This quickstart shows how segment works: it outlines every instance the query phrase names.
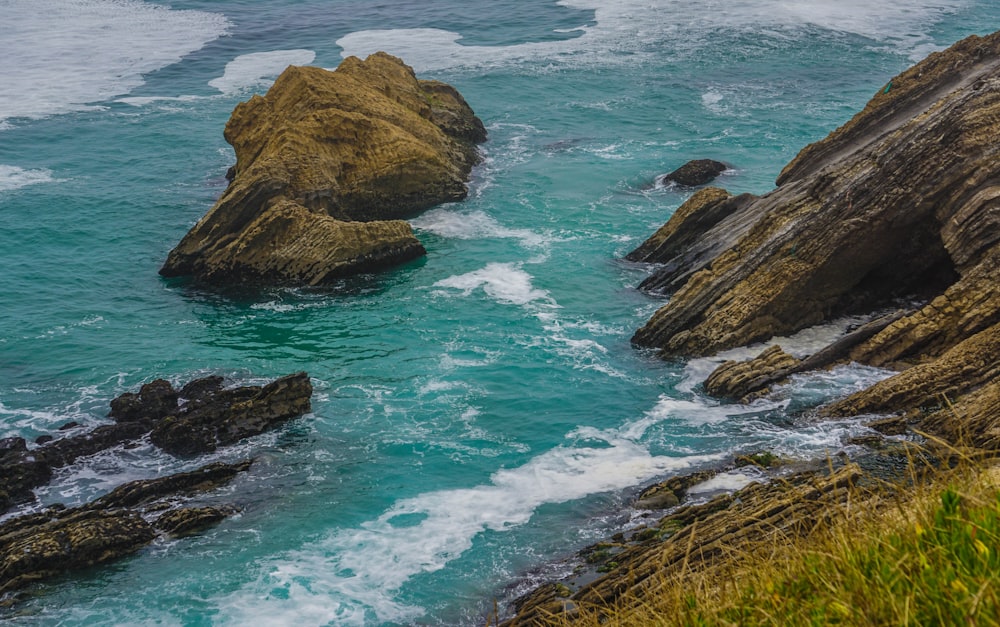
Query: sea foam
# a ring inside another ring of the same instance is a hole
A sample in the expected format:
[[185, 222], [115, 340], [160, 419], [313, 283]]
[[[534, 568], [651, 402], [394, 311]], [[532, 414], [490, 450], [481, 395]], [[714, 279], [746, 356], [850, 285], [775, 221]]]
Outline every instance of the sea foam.
[[653, 455], [633, 437], [643, 433], [628, 426], [623, 430], [579, 429], [567, 435], [567, 439], [602, 442], [602, 447], [557, 446], [518, 467], [496, 471], [488, 483], [468, 488], [435, 491], [400, 500], [382, 514], [354, 529], [336, 531], [311, 547], [278, 557], [259, 581], [218, 603], [230, 625], [267, 616], [280, 616], [289, 622], [368, 624], [374, 616], [380, 622], [410, 622], [422, 616], [424, 610], [395, 600], [396, 592], [415, 575], [437, 571], [472, 547], [474, 537], [488, 530], [500, 533], [527, 522], [542, 504], [572, 501], [597, 493], [623, 489], [656, 477], [720, 459], [718, 455], [677, 457]]
[[0, 165], [0, 192], [8, 191], [18, 189], [29, 185], [50, 182], [54, 181], [51, 171], [46, 169], [42, 169], [26, 170], [20, 167], [5, 165]]
[[532, 284], [532, 276], [521, 268], [519, 263], [499, 263], [493, 262], [479, 270], [446, 278], [435, 283], [434, 287], [462, 290], [462, 296], [468, 296], [481, 287], [486, 295], [503, 304], [525, 305], [537, 301], [552, 301], [547, 291], [534, 288]]
[[208, 84], [226, 95], [236, 94], [246, 89], [271, 82], [275, 78], [290, 65], [307, 65], [313, 62], [316, 56], [314, 51], [303, 49], [291, 49], [259, 52], [242, 55], [226, 64], [224, 76], [211, 80]]
[[938, 48], [931, 35], [931, 28], [947, 14], [966, 6], [965, 0], [917, 0], [905, 3], [875, 3], [864, 0], [847, 0], [835, 3], [775, 0], [661, 0], [650, 2], [643, 0], [619, 0], [612, 2], [593, 0], [562, 0], [557, 4], [585, 11], [593, 11], [594, 25], [577, 27], [580, 37], [557, 41], [530, 42], [507, 46], [463, 46], [461, 33], [429, 28], [357, 31], [336, 41], [343, 49], [343, 56], [365, 56], [381, 49], [404, 58], [419, 71], [436, 71], [465, 67], [493, 67], [519, 62], [560, 61], [573, 64], [608, 64], [616, 61], [617, 52], [636, 54], [655, 44], [670, 43], [670, 49], [679, 55], [695, 54], [718, 44], [718, 32], [723, 31], [816, 27], [839, 33], [852, 33], [895, 48], [915, 61]]
[[4, 50], [4, 61], [0, 68], [0, 122], [12, 118], [38, 118], [90, 108], [95, 103], [132, 90], [143, 83], [143, 75], [176, 62], [227, 32], [229, 22], [221, 14], [190, 10], [175, 10], [136, 0], [69, 0], [41, 5], [31, 0], [6, 0], [3, 4], [3, 26], [0, 30], [0, 50]]

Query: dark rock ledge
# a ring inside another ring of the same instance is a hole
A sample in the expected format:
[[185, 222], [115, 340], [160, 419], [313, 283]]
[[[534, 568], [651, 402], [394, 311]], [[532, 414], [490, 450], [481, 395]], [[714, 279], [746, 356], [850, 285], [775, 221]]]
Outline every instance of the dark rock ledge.
[[[50, 481], [55, 468], [69, 465], [81, 458], [146, 437], [169, 454], [187, 456], [203, 453], [274, 428], [311, 410], [312, 387], [308, 375], [302, 372], [277, 379], [266, 385], [223, 388], [224, 378], [215, 376], [192, 381], [176, 391], [168, 381], [158, 380], [143, 385], [138, 393], [126, 393], [111, 401], [111, 416], [117, 423], [100, 426], [83, 434], [51, 440], [30, 450], [22, 437], [0, 440], [0, 513], [34, 498], [33, 489]], [[213, 463], [191, 471], [160, 478], [130, 482], [89, 503], [70, 509], [58, 504], [43, 511], [12, 518], [0, 524], [0, 606], [17, 600], [8, 594], [30, 583], [132, 554], [161, 535], [180, 536], [204, 530], [237, 511], [233, 506], [187, 507], [178, 503], [178, 497], [214, 490], [251, 466], [249, 460], [233, 464]]]

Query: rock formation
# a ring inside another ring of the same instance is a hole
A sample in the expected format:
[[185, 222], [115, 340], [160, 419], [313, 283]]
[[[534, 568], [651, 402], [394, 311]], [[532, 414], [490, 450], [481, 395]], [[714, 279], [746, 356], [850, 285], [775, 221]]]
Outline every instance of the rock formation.
[[709, 159], [700, 159], [687, 162], [679, 168], [657, 179], [663, 183], [671, 183], [686, 187], [693, 187], [708, 184], [728, 168], [725, 163]]
[[218, 447], [275, 428], [290, 419], [311, 411], [310, 401], [312, 389], [308, 374], [301, 372], [278, 379], [262, 387], [251, 385], [224, 390], [222, 377], [209, 377], [192, 381], [177, 391], [167, 381], [157, 380], [143, 385], [138, 393], [125, 393], [111, 401], [111, 416], [117, 423], [97, 427], [83, 434], [51, 440], [30, 450], [22, 438], [11, 438], [0, 442], [0, 513], [33, 498], [33, 489], [50, 482], [54, 469], [70, 465], [78, 459], [149, 435], [154, 444], [173, 455], [190, 455], [212, 451]]
[[320, 284], [342, 276], [374, 270], [407, 261], [425, 253], [402, 218], [434, 205], [465, 198], [467, 178], [478, 157], [474, 145], [486, 140], [486, 129], [457, 91], [445, 83], [419, 80], [400, 59], [378, 52], [363, 61], [350, 56], [333, 72], [313, 67], [288, 67], [264, 96], [256, 96], [237, 106], [225, 128], [225, 138], [234, 147], [237, 158], [230, 185], [220, 199], [171, 252], [159, 274], [169, 277], [190, 275], [209, 283]]
[[[231, 507], [177, 507], [177, 497], [203, 492], [219, 487], [250, 467], [250, 460], [233, 464], [214, 463], [195, 470], [158, 479], [135, 481], [121, 486], [105, 496], [83, 506], [68, 509], [61, 506], [54, 506], [42, 512], [11, 519], [0, 524], [0, 595], [51, 577], [114, 560], [136, 552], [162, 534], [179, 535], [203, 530], [237, 511]], [[155, 515], [153, 523], [146, 519]]]
[[1000, 34], [970, 37], [904, 71], [878, 92], [861, 113], [823, 140], [807, 147], [783, 170], [772, 193], [737, 201], [716, 190], [703, 190], [691, 198], [660, 231], [629, 258], [666, 264], [644, 286], [674, 295], [632, 339], [637, 346], [657, 348], [665, 357], [704, 355], [790, 333], [844, 314], [872, 312], [905, 297], [925, 304], [849, 348], [842, 359], [908, 370], [829, 408], [829, 413], [841, 415], [920, 408], [971, 392], [996, 380], [1000, 313], [1000, 157]]

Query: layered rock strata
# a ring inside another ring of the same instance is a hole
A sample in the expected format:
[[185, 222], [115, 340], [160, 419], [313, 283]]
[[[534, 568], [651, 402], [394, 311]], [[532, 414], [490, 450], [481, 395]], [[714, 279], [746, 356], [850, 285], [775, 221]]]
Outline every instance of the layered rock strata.
[[350, 56], [333, 72], [313, 67], [288, 67], [264, 96], [256, 96], [237, 106], [225, 128], [225, 138], [235, 149], [237, 160], [229, 187], [215, 205], [172, 250], [160, 272], [164, 277], [192, 276], [209, 283], [323, 284], [339, 277], [379, 269], [416, 258], [425, 252], [403, 218], [430, 206], [465, 198], [468, 175], [478, 158], [475, 145], [486, 140], [486, 129], [459, 93], [446, 83], [418, 80], [412, 69], [397, 58], [381, 52], [362, 60]]
[[[163, 535], [182, 535], [204, 530], [238, 511], [232, 506], [211, 506], [189, 507], [177, 504], [177, 498], [214, 490], [250, 467], [250, 460], [234, 464], [211, 464], [192, 471], [157, 479], [136, 481], [120, 486], [110, 493], [83, 506], [68, 509], [61, 506], [54, 506], [42, 512], [10, 519], [0, 524], [0, 595], [52, 577], [111, 561], [134, 553]], [[0, 606], [5, 599], [0, 596]]]
[[[997, 325], [1000, 321], [1000, 157], [1000, 34], [970, 37], [893, 78], [852, 120], [826, 138], [805, 148], [781, 173], [775, 191], [738, 202], [717, 190], [704, 190], [692, 197], [658, 233], [629, 258], [666, 264], [643, 286], [674, 295], [632, 339], [637, 346], [657, 348], [665, 356], [701, 356], [787, 334], [844, 314], [870, 312], [904, 297], [927, 303], [845, 350], [840, 359], [908, 370], [827, 409], [837, 415], [916, 409], [969, 393], [997, 378]], [[775, 370], [799, 369], [788, 362]]]
[[245, 386], [225, 390], [221, 376], [194, 380], [176, 391], [166, 380], [157, 380], [143, 385], [138, 393], [125, 393], [111, 401], [111, 416], [117, 423], [97, 427], [81, 435], [69, 435], [30, 449], [22, 438], [10, 438], [0, 450], [0, 513], [33, 498], [33, 489], [50, 482], [54, 469], [70, 465], [80, 458], [148, 436], [152, 442], [169, 453], [183, 456], [212, 451], [217, 448], [277, 427], [288, 420], [311, 411], [312, 386], [307, 374], [303, 372], [280, 378], [264, 386]]

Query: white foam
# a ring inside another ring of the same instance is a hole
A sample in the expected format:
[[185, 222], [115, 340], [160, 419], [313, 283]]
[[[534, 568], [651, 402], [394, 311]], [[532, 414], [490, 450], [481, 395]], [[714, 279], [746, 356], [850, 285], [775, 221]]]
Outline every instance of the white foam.
[[316, 56], [314, 51], [305, 49], [291, 49], [260, 52], [242, 55], [227, 63], [223, 76], [210, 81], [209, 85], [228, 95], [236, 94], [249, 88], [264, 84], [268, 84], [290, 65], [307, 65], [313, 62]]
[[621, 60], [620, 52], [632, 54], [648, 51], [652, 46], [677, 55], [702, 53], [705, 48], [718, 46], [719, 32], [760, 31], [763, 27], [773, 36], [780, 35], [775, 29], [789, 30], [808, 26], [858, 35], [895, 47], [905, 54], [918, 58], [934, 45], [929, 31], [945, 15], [967, 5], [967, 0], [914, 0], [904, 3], [883, 3], [860, 0], [829, 2], [773, 0], [560, 0], [560, 5], [593, 12], [595, 25], [578, 27], [579, 37], [558, 41], [532, 42], [506, 46], [469, 46], [461, 44], [462, 34], [438, 29], [369, 30], [352, 33], [338, 40], [344, 55], [366, 56], [381, 49], [404, 58], [418, 71], [435, 71], [464, 67], [488, 68], [511, 63], [530, 62], [541, 68], [540, 60], [578, 64], [609, 64]]
[[698, 495], [716, 492], [733, 492], [742, 489], [759, 478], [742, 471], [729, 471], [731, 472], [721, 473], [705, 481], [689, 487], [688, 493], [692, 495]]
[[726, 360], [743, 361], [754, 358], [768, 347], [776, 344], [786, 352], [797, 358], [803, 358], [825, 348], [845, 333], [849, 327], [868, 321], [866, 317], [845, 317], [823, 324], [807, 328], [787, 337], [783, 336], [774, 337], [766, 341], [721, 352], [709, 357], [693, 359], [688, 362], [685, 368], [683, 381], [677, 388], [684, 392], [690, 392], [710, 375], [714, 369]]
[[5, 165], [0, 165], [0, 192], [8, 191], [17, 189], [34, 184], [53, 182], [52, 171], [45, 169], [26, 170], [20, 167]]
[[461, 290], [464, 297], [481, 287], [486, 294], [498, 302], [506, 304], [525, 305], [538, 301], [546, 301], [552, 303], [548, 291], [533, 288], [532, 276], [521, 268], [520, 263], [499, 263], [493, 262], [479, 270], [441, 280], [435, 283], [434, 287]]
[[4, 57], [0, 69], [0, 120], [23, 117], [35, 119], [51, 115], [86, 109], [89, 105], [132, 90], [143, 83], [143, 75], [179, 61], [185, 56], [226, 33], [229, 23], [221, 14], [190, 10], [175, 10], [137, 0], [66, 0], [41, 4], [33, 0], [6, 0], [3, 4], [3, 26], [0, 30], [0, 47]]
[[179, 102], [183, 103], [199, 101], [205, 98], [201, 96], [191, 95], [185, 95], [183, 96], [169, 96], [125, 97], [116, 99], [115, 102], [126, 104], [131, 106], [140, 107], [159, 102]]
[[464, 211], [446, 207], [433, 209], [410, 221], [413, 227], [444, 237], [464, 240], [494, 238], [519, 240], [522, 245], [529, 248], [540, 248], [549, 245], [553, 240], [552, 235], [543, 235], [527, 229], [514, 229], [502, 226], [497, 220], [482, 210]]
[[569, 439], [600, 440], [604, 447], [561, 446], [539, 455], [520, 467], [496, 471], [488, 483], [469, 488], [435, 491], [400, 500], [378, 517], [354, 529], [338, 531], [316, 545], [281, 557], [256, 584], [222, 601], [228, 624], [257, 623], [261, 616], [282, 616], [290, 623], [336, 621], [339, 625], [372, 623], [370, 611], [379, 622], [410, 622], [423, 615], [423, 609], [398, 603], [393, 594], [415, 575], [437, 571], [469, 549], [475, 537], [488, 530], [502, 532], [528, 521], [541, 504], [568, 502], [596, 493], [620, 489], [700, 463], [716, 460], [719, 456], [668, 457], [651, 455], [642, 445], [616, 431], [582, 429], [567, 435]]

